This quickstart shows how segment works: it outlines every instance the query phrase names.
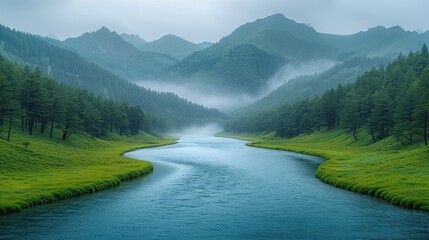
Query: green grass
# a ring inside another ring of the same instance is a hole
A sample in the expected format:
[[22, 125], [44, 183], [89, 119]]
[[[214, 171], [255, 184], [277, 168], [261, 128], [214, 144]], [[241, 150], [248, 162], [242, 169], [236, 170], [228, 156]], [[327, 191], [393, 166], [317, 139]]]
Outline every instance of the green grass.
[[[152, 163], [127, 158], [120, 156], [125, 152], [133, 149], [172, 144], [175, 140], [160, 139], [147, 134], [131, 137], [122, 136], [111, 134], [102, 139], [94, 138], [83, 134], [72, 135], [68, 141], [61, 141], [59, 131], [53, 139], [37, 134], [32, 136], [15, 131], [10, 142], [5, 141], [5, 130], [1, 128], [0, 137], [0, 214], [17, 211], [32, 206], [51, 202], [83, 194], [96, 192], [119, 184], [123, 181], [151, 172], [153, 168]], [[26, 149], [22, 143], [28, 140], [30, 144]]]
[[313, 134], [300, 136], [292, 139], [275, 138], [273, 134], [263, 135], [253, 135], [243, 134], [239, 135], [223, 134], [219, 136], [238, 138], [253, 141], [247, 145], [257, 147], [291, 151], [319, 156], [328, 160], [320, 165], [315, 174], [320, 180], [337, 187], [363, 194], [375, 196], [396, 205], [429, 211], [429, 148], [422, 143], [417, 143], [405, 145], [390, 137], [373, 144], [367, 134], [361, 134], [362, 138], [355, 142], [351, 136], [343, 131], [337, 131], [331, 132], [324, 131]]

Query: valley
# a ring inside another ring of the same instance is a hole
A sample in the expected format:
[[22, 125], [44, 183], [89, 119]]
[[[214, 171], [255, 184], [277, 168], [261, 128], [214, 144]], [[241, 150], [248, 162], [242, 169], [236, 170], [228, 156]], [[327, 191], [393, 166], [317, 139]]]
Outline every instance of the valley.
[[[39, 35], [12, 25], [0, 16], [0, 239], [133, 239], [147, 237], [151, 239], [334, 239], [424, 239], [429, 237], [429, 161], [429, 31], [412, 30], [402, 22], [369, 21], [372, 26], [347, 32], [323, 32], [322, 21], [302, 22], [302, 18], [280, 11], [259, 12], [258, 17], [222, 16], [230, 20], [215, 40], [204, 28], [217, 32], [209, 20], [212, 3], [207, 3], [197, 19], [163, 17], [147, 19], [150, 15], [145, 8], [127, 9], [117, 6], [108, 11], [100, 11], [102, 18], [82, 28], [66, 28], [59, 38], [51, 34]], [[135, 16], [131, 18], [113, 16], [121, 12]], [[332, 28], [346, 25], [339, 20]], [[192, 23], [183, 29], [186, 20]], [[137, 11], [146, 11], [145, 17]]]

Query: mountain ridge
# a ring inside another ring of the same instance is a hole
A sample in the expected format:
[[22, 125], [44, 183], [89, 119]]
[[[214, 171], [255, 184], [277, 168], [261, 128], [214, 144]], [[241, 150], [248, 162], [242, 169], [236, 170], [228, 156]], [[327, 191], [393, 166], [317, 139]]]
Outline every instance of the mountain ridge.
[[169, 55], [179, 60], [181, 60], [190, 55], [194, 53], [203, 49], [203, 47], [175, 35], [171, 34], [167, 34], [162, 37], [158, 39], [139, 46], [138, 48], [143, 51], [155, 52]]
[[74, 38], [68, 38], [61, 43], [73, 49], [87, 60], [94, 62], [123, 77], [130, 80], [136, 80], [144, 78], [155, 78], [163, 71], [164, 71], [178, 61], [167, 55], [151, 52], [145, 52], [138, 50], [135, 46], [121, 38], [116, 32], [112, 31], [105, 27], [103, 27], [96, 31], [85, 33], [78, 37]]

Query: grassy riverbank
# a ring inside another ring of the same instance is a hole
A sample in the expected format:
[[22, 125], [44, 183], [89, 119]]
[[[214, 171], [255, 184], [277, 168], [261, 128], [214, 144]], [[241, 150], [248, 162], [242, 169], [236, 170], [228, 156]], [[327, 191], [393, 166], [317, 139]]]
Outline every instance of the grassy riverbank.
[[405, 145], [397, 141], [392, 136], [374, 144], [369, 137], [363, 138], [356, 142], [350, 135], [342, 131], [327, 132], [323, 131], [315, 134], [301, 136], [291, 139], [285, 139], [277, 138], [272, 135], [250, 135], [242, 134], [238, 135], [222, 134], [220, 136], [237, 138], [252, 141], [249, 146], [282, 150], [286, 150], [320, 156], [328, 159], [316, 170], [316, 176], [321, 180], [331, 185], [363, 194], [372, 195], [388, 201], [393, 204], [418, 209], [429, 210], [429, 148], [420, 143]]
[[[134, 137], [129, 137], [112, 134], [100, 139], [81, 134], [71, 136], [69, 140], [64, 142], [58, 138], [50, 139], [45, 136], [40, 136], [36, 133], [32, 136], [18, 132], [14, 133], [10, 142], [5, 141], [5, 132], [1, 131], [0, 137], [0, 214], [16, 211], [35, 205], [46, 203], [79, 195], [94, 192], [117, 185], [126, 180], [151, 172], [153, 168], [151, 163], [143, 161], [130, 159], [120, 156], [125, 152], [133, 149], [172, 144], [174, 140], [160, 139], [144, 133]], [[29, 141], [29, 146], [25, 149], [23, 143]]]

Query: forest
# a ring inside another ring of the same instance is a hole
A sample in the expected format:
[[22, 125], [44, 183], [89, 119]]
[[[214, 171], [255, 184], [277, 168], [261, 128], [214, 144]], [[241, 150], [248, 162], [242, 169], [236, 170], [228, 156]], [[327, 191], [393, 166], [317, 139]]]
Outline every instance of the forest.
[[67, 87], [48, 77], [44, 77], [39, 69], [33, 71], [29, 67], [21, 68], [7, 60], [0, 55], [0, 130], [7, 129], [6, 140], [10, 141], [14, 130], [26, 132], [31, 136], [35, 130], [53, 139], [54, 128], [60, 129], [62, 133], [61, 139], [66, 140], [74, 133], [82, 131], [94, 137], [104, 136], [108, 132], [115, 132], [122, 135], [136, 135], [142, 130], [151, 132], [157, 128], [149, 115], [144, 113], [139, 106], [131, 106], [124, 102], [116, 102], [102, 98], [82, 89]]
[[332, 130], [340, 128], [348, 130], [353, 138], [358, 141], [361, 134], [370, 134], [372, 141], [376, 142], [388, 136], [393, 136], [399, 141], [406, 143], [422, 141], [428, 146], [429, 96], [429, 55], [427, 46], [423, 45], [420, 51], [411, 52], [407, 55], [401, 55], [385, 67], [374, 67], [357, 78], [355, 83], [340, 85], [335, 89], [330, 89], [319, 97], [305, 99], [293, 104], [287, 104], [273, 110], [246, 116], [239, 116], [229, 120], [226, 126], [226, 131], [238, 133], [243, 132], [252, 133], [275, 132], [280, 137], [291, 138], [303, 134], [309, 134], [323, 129]]

